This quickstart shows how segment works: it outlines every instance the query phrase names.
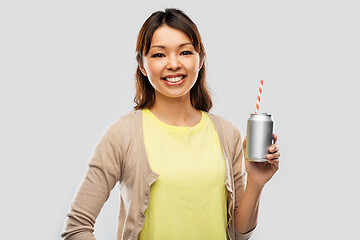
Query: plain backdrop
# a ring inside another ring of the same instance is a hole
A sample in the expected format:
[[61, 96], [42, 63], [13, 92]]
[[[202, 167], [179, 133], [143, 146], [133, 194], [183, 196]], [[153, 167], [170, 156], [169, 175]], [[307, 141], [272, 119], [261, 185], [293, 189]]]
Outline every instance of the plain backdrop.
[[[135, 47], [138, 31], [152, 12], [170, 7], [179, 8], [191, 17], [199, 28], [207, 54], [208, 83], [213, 92], [214, 108], [210, 111], [233, 121], [245, 134], [247, 117], [254, 111], [260, 79], [265, 80], [260, 111], [273, 114], [276, 132], [279, 136], [281, 159], [280, 169], [264, 189], [261, 200], [258, 226], [252, 238], [256, 240], [339, 239], [355, 239], [358, 234], [359, 212], [359, 106], [358, 88], [360, 59], [359, 16], [359, 1], [308, 0], [296, 1], [186, 1], [74, 1], [18, 1], [2, 0], [0, 4], [0, 180], [1, 187], [0, 222], [0, 240], [32, 239], [43, 240], [59, 239], [71, 201], [82, 179], [92, 152], [104, 130], [119, 117], [132, 111], [135, 88]], [[95, 226], [95, 237], [105, 240], [115, 239], [119, 201], [118, 184], [100, 213]]]

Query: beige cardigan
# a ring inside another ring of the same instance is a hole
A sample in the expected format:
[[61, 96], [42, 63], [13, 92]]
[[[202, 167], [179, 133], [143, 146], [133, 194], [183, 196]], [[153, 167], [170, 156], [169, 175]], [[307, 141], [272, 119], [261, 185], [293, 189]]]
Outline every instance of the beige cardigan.
[[[117, 240], [136, 240], [143, 226], [145, 218], [144, 212], [148, 206], [150, 187], [157, 179], [159, 175], [152, 171], [147, 156], [144, 143], [141, 110], [136, 110], [119, 118], [106, 129], [96, 146], [93, 152], [85, 175], [68, 212], [64, 230], [61, 235], [65, 240], [96, 240], [93, 234], [95, 221], [103, 205], [109, 197], [111, 191], [117, 182], [119, 182], [120, 192], [120, 210], [118, 221]], [[244, 240], [250, 238], [252, 231], [246, 234], [239, 234], [234, 227], [234, 211], [241, 201], [245, 186], [246, 178], [246, 172], [243, 162], [242, 139], [239, 129], [231, 122], [217, 115], [208, 113], [216, 129], [224, 153], [226, 165], [226, 179], [225, 184], [228, 191], [228, 222], [227, 231], [230, 240]]]

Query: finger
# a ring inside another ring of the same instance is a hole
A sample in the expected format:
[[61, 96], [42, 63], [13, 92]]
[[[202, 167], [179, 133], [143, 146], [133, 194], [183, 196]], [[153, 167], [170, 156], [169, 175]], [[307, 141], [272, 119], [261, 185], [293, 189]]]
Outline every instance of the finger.
[[268, 153], [269, 158], [267, 159], [276, 159], [280, 158], [280, 152], [275, 152], [277, 153], [269, 154]]
[[276, 144], [271, 145], [268, 149], [268, 150], [270, 153], [274, 153], [278, 151], [279, 150], [279, 146]]
[[276, 152], [272, 154], [268, 154], [266, 157], [268, 160], [277, 159], [280, 157], [280, 152]]
[[246, 146], [246, 137], [245, 135], [243, 142], [243, 147], [245, 150]]
[[271, 159], [273, 160], [268, 160], [268, 163], [278, 165], [279, 163], [279, 159]]
[[273, 134], [274, 144], [277, 142], [278, 138], [277, 134]]

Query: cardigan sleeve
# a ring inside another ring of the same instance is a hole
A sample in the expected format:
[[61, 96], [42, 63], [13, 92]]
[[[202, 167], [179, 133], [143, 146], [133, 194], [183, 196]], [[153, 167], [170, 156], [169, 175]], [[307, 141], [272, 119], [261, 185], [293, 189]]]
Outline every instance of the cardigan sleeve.
[[96, 219], [99, 214], [101, 209], [108, 198], [112, 189], [121, 177], [121, 160], [122, 152], [120, 148], [120, 142], [119, 122], [114, 122], [104, 132], [96, 146], [92, 154], [82, 181], [71, 204], [70, 209], [67, 215], [64, 231], [61, 233], [61, 237], [67, 240], [95, 240], [93, 233]]
[[251, 238], [249, 237], [251, 237], [254, 230], [254, 229], [250, 231], [249, 232], [244, 234], [240, 233], [235, 230], [235, 240], [247, 240]]
[[[233, 131], [235, 135], [234, 140], [235, 138], [235, 149], [233, 163], [234, 189], [235, 187], [235, 210], [236, 210], [240, 203], [242, 199], [245, 190], [246, 182], [246, 172], [244, 155], [242, 145], [242, 143], [243, 139], [240, 131], [235, 125], [235, 130]], [[246, 240], [250, 238], [255, 228], [250, 231], [244, 234], [238, 233], [235, 228], [235, 239], [238, 240]]]

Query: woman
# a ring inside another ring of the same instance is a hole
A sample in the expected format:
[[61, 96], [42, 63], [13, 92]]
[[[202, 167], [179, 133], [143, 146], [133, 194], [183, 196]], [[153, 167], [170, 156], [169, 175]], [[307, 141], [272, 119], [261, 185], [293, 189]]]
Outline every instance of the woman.
[[229, 121], [219, 116], [209, 113], [212, 103], [205, 81], [205, 52], [197, 27], [182, 11], [173, 9], [153, 13], [146, 21], [139, 32], [136, 49], [138, 65], [136, 76], [137, 86], [134, 111], [121, 117], [108, 127], [95, 148], [83, 181], [71, 206], [64, 231], [61, 236], [67, 239], [95, 239], [93, 233], [95, 220], [115, 184], [119, 182], [121, 198], [117, 239], [248, 239], [256, 226], [260, 195], [265, 184], [277, 170], [280, 156], [274, 134], [274, 144], [269, 148], [268, 163], [255, 163], [244, 160], [243, 153], [246, 146], [246, 139], [242, 139], [238, 128]]

